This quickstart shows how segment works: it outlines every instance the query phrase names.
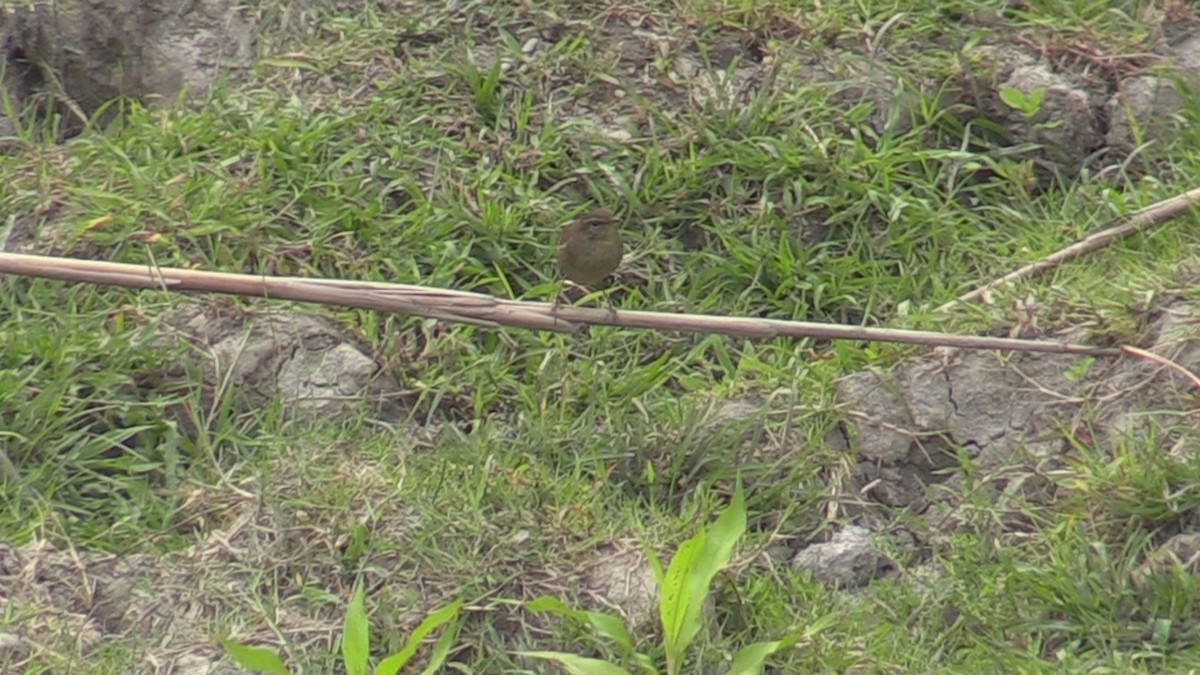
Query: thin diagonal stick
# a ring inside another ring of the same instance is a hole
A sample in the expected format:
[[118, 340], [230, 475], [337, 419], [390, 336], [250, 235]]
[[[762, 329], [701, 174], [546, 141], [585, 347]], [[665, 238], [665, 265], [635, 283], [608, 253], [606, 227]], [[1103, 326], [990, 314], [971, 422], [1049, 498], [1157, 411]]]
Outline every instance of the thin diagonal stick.
[[937, 308], [938, 312], [946, 311], [959, 305], [979, 300], [988, 292], [1022, 279], [1037, 275], [1062, 263], [1103, 247], [1116, 240], [1144, 230], [1186, 213], [1193, 204], [1200, 201], [1200, 187], [1178, 196], [1155, 204], [1110, 222], [1110, 226], [1040, 260], [1025, 266], [999, 279], [993, 281]]

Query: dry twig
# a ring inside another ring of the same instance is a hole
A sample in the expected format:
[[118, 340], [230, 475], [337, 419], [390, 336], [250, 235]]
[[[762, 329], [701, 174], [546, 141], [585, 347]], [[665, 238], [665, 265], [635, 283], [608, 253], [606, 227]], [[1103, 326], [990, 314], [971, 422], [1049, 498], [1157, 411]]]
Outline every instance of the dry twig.
[[577, 332], [585, 323], [762, 338], [783, 336], [889, 342], [965, 348], [1104, 355], [1120, 354], [1119, 350], [1075, 344], [993, 337], [752, 318], [623, 310], [617, 311], [570, 307], [554, 308], [551, 303], [505, 300], [482, 294], [398, 284], [287, 277], [268, 277], [7, 253], [0, 253], [0, 272], [68, 281], [172, 291], [197, 291], [290, 300], [386, 311], [491, 327], [504, 325], [559, 332]]
[[1170, 199], [1155, 204], [1128, 215], [1114, 219], [1103, 229], [1078, 242], [959, 297], [937, 308], [939, 312], [946, 311], [959, 305], [978, 300], [991, 291], [1019, 280], [1034, 276], [1084, 254], [1097, 250], [1116, 240], [1145, 230], [1186, 213], [1191, 206], [1200, 200], [1200, 187]]
[[1142, 349], [1130, 346], [1125, 346], [1121, 349], [1127, 353], [1141, 358], [1155, 362], [1180, 374], [1188, 380], [1195, 389], [1200, 390], [1200, 377], [1189, 371], [1181, 365], [1161, 356]]

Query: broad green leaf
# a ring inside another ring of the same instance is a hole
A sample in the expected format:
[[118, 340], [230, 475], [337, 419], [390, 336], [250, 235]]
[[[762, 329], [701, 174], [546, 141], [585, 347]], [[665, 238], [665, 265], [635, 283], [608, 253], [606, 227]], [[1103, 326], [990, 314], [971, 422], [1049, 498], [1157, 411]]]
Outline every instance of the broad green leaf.
[[398, 653], [387, 656], [381, 660], [374, 670], [374, 675], [396, 675], [404, 665], [407, 659], [402, 659]]
[[739, 485], [730, 504], [706, 533], [702, 531], [679, 547], [667, 571], [660, 604], [660, 611], [664, 629], [664, 640], [669, 674], [678, 673], [682, 663], [683, 652], [692, 642], [702, 626], [702, 610], [713, 578], [730, 561], [735, 546], [746, 529], [746, 515], [744, 497]]
[[815, 633], [828, 624], [827, 620], [814, 632], [811, 626], [804, 631], [794, 631], [779, 641], [753, 643], [739, 650], [735, 655], [728, 675], [756, 675], [761, 673], [765, 660], [773, 654], [791, 649], [798, 642], [801, 637], [808, 637]]
[[704, 547], [699, 555], [694, 568], [704, 582], [706, 596], [707, 594], [707, 585], [715, 575], [729, 563], [734, 549], [738, 541], [744, 533], [746, 526], [746, 511], [742, 491], [738, 489], [729, 505], [709, 530]]
[[393, 675], [401, 669], [415, 654], [425, 637], [431, 632], [440, 626], [448, 622], [455, 621], [463, 604], [463, 600], [457, 600], [429, 613], [425, 618], [413, 631], [405, 645], [400, 651], [385, 658], [376, 669], [376, 675]]
[[779, 650], [780, 640], [771, 642], [759, 642], [748, 645], [739, 650], [735, 655], [731, 666], [728, 675], [759, 675], [767, 658]]
[[366, 675], [368, 671], [369, 645], [369, 628], [368, 621], [364, 608], [364, 592], [360, 582], [356, 587], [345, 617], [342, 639], [342, 653], [345, 667], [348, 675]]
[[[746, 528], [746, 509], [744, 495], [739, 485], [729, 505], [713, 525], [709, 532], [711, 536], [719, 540], [721, 548], [727, 548], [732, 551], [733, 546], [741, 537], [744, 533]], [[728, 561], [731, 553], [725, 553], [725, 559], [718, 567], [723, 567]]]
[[690, 579], [692, 604], [688, 608], [696, 613], [694, 620], [699, 624], [699, 613], [702, 607], [703, 599], [707, 597], [712, 580], [721, 569], [728, 565], [736, 545], [744, 533], [746, 526], [746, 511], [744, 497], [739, 485], [730, 504], [710, 528], [703, 547], [693, 567]]
[[704, 549], [705, 534], [701, 532], [679, 546], [666, 572], [663, 586], [660, 591], [660, 618], [664, 631], [664, 646], [667, 657], [669, 673], [675, 674], [681, 666], [683, 651], [699, 629], [698, 621], [689, 622], [689, 617], [697, 616], [689, 606], [694, 585], [692, 568], [695, 563], [696, 556]]
[[219, 642], [230, 656], [242, 667], [250, 670], [277, 675], [286, 675], [288, 671], [276, 651], [267, 647], [246, 645], [227, 639], [220, 639]]
[[633, 662], [640, 668], [642, 672], [657, 675], [659, 671], [656, 667], [653, 658], [650, 656], [641, 652], [635, 652], [633, 655]]
[[550, 596], [541, 596], [525, 603], [525, 607], [531, 611], [549, 612], [567, 618], [588, 624], [599, 635], [610, 639], [616, 642], [629, 653], [633, 650], [633, 642], [622, 620], [618, 617], [606, 613], [580, 610], [570, 607], [557, 598]]
[[528, 652], [518, 652], [519, 655], [556, 661], [565, 667], [571, 675], [631, 675], [625, 670], [618, 666], [602, 660], [589, 658], [567, 653], [544, 651], [530, 651]]
[[687, 592], [687, 581], [695, 558], [703, 548], [705, 533], [701, 532], [681, 544], [677, 549], [664, 576], [663, 586], [660, 591], [660, 618], [665, 632], [668, 638], [678, 636], [681, 631], [688, 599]]
[[600, 612], [586, 611], [586, 618], [595, 632], [618, 643], [627, 653], [633, 650], [633, 641], [622, 619], [616, 616]]
[[1022, 110], [1025, 106], [1027, 99], [1023, 92], [1013, 87], [1004, 87], [1000, 89], [999, 99], [1011, 108], [1018, 110]]
[[786, 638], [785, 641], [790, 640], [789, 646], [802, 638], [807, 640], [817, 635], [838, 621], [838, 617], [831, 613], [807, 624], [803, 630]]
[[524, 603], [526, 608], [531, 611], [544, 612], [550, 612], [562, 616], [574, 618], [579, 618], [580, 611], [567, 605], [557, 598], [552, 596], [544, 595]]
[[458, 630], [459, 626], [456, 614], [447, 625], [441, 636], [437, 640], [431, 653], [429, 664], [423, 672], [423, 675], [432, 675], [439, 671], [446, 659], [450, 650], [458, 636]]

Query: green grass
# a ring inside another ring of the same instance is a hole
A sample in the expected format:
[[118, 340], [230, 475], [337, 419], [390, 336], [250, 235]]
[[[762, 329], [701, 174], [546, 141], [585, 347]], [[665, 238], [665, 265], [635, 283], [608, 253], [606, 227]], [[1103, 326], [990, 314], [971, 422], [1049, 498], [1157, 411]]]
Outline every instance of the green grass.
[[[236, 387], [213, 400], [199, 387], [205, 355], [167, 340], [162, 318], [203, 299], [5, 277], [0, 283], [0, 450], [11, 466], [0, 494], [1, 540], [17, 545], [44, 538], [62, 551], [150, 553], [164, 560], [153, 591], [205, 605], [184, 645], [213, 645], [218, 637], [279, 646], [292, 669], [335, 670], [341, 622], [356, 585], [363, 581], [376, 658], [397, 651], [424, 614], [459, 598], [465, 602], [452, 662], [467, 672], [538, 672], [518, 651], [564, 651], [600, 659], [620, 656], [568, 620], [548, 620], [517, 609], [525, 599], [552, 594], [574, 608], [589, 602], [580, 578], [615, 541], [668, 554], [727, 506], [736, 478], [746, 484], [747, 534], [713, 589], [713, 631], [702, 630], [681, 672], [716, 667], [749, 643], [804, 636], [768, 662], [784, 671], [954, 672], [1183, 671], [1197, 667], [1194, 579], [1181, 568], [1135, 583], [1145, 554], [1195, 521], [1195, 459], [1173, 460], [1147, 444], [1089, 449], [1052, 480], [1061, 490], [1053, 504], [1000, 507], [970, 494], [962, 528], [940, 533], [916, 515], [874, 510], [920, 534], [916, 547], [883, 542], [905, 573], [851, 596], [797, 575], [768, 547], [814, 541], [845, 523], [825, 520], [845, 459], [824, 440], [841, 418], [832, 390], [836, 377], [918, 353], [909, 347], [726, 338], [593, 327], [585, 337], [426, 324], [414, 319], [339, 308], [288, 307], [331, 316], [373, 347], [402, 388], [413, 419], [388, 427], [364, 411], [341, 421], [290, 418], [287, 403], [247, 408]], [[368, 8], [340, 14], [319, 8], [288, 50], [305, 59], [263, 61], [248, 83], [215, 92], [189, 109], [151, 109], [125, 102], [120, 120], [53, 147], [54, 120], [24, 122], [21, 146], [0, 159], [0, 227], [42, 226], [47, 247], [80, 256], [214, 270], [393, 281], [547, 301], [555, 289], [551, 250], [558, 225], [593, 201], [624, 217], [627, 257], [615, 296], [621, 307], [973, 332], [1020, 322], [1010, 300], [1034, 296], [1043, 327], [1090, 323], [1095, 341], [1138, 340], [1147, 291], [1195, 296], [1175, 267], [1198, 243], [1193, 216], [1179, 219], [1022, 284], [990, 305], [935, 316], [933, 309], [967, 290], [1060, 248], [1109, 219], [1187, 190], [1200, 169], [1198, 125], [1145, 148], [1114, 183], [1087, 173], [1049, 176], [971, 104], [988, 75], [969, 45], [1005, 40], [1002, 31], [957, 20], [998, 11], [1004, 2], [825, 2], [818, 8], [780, 1], [633, 4], [598, 20], [597, 6], [559, 1], [538, 14], [521, 3], [492, 3], [463, 18]], [[1086, 43], [1119, 55], [1148, 52], [1139, 3], [1025, 3], [1004, 25], [1065, 63]], [[25, 663], [26, 672], [54, 672], [86, 662], [88, 672], [128, 672], [148, 642], [135, 627], [113, 623], [115, 641], [94, 652], [63, 638]], [[777, 60], [756, 73], [768, 86], [700, 100], [669, 80], [680, 52], [734, 79], [762, 49]], [[184, 574], [193, 544], [209, 551], [219, 533], [242, 555], [218, 560], [198, 580]], [[539, 28], [562, 34], [509, 74], [491, 66], [488, 55], [514, 59]], [[729, 401], [747, 401], [762, 412], [723, 430], [707, 423]], [[633, 647], [665, 663], [658, 629], [634, 622]], [[14, 603], [0, 620], [4, 633], [45, 620]], [[628, 29], [637, 16], [671, 48], [667, 57]], [[905, 104], [888, 112], [869, 94], [893, 89]], [[885, 78], [865, 90], [853, 76], [869, 66]], [[887, 58], [872, 63], [867, 45], [882, 41]], [[234, 531], [247, 503], [262, 505]], [[219, 300], [259, 310], [269, 303]], [[920, 583], [926, 564], [941, 575]]]

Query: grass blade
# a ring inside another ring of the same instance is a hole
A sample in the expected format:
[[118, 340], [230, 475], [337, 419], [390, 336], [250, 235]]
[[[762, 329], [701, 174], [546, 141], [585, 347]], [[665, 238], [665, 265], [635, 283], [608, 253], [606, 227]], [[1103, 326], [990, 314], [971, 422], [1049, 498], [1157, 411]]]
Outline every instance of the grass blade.
[[545, 659], [555, 661], [564, 666], [571, 675], [630, 675], [627, 671], [620, 667], [602, 660], [585, 657], [567, 653], [546, 651], [517, 652], [523, 656]]

